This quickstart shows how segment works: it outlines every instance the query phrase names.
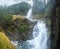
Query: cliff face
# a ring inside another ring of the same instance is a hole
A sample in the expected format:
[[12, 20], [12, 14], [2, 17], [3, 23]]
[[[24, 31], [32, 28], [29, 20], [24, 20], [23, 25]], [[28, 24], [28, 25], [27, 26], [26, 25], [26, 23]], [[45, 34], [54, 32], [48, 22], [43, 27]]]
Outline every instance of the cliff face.
[[51, 31], [52, 31], [51, 36], [51, 49], [60, 49], [60, 0], [54, 0], [56, 1], [55, 4], [54, 8], [53, 8], [51, 20], [52, 20]]

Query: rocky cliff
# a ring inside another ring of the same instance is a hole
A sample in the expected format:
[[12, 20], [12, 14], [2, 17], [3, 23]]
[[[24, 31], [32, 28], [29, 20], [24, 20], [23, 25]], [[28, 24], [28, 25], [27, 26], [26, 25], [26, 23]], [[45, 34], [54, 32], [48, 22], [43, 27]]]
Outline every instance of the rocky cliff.
[[[32, 35], [31, 30], [32, 32], [32, 29], [34, 26], [36, 22], [33, 22], [29, 20], [23, 16], [19, 15], [13, 15], [12, 18], [13, 19], [11, 19], [7, 22], [6, 23], [3, 27], [3, 31], [4, 30], [6, 35], [8, 36], [11, 41], [26, 41], [27, 39], [31, 39]], [[5, 26], [5, 27], [4, 28], [4, 26]]]
[[55, 4], [52, 11], [52, 15], [51, 20], [52, 20], [51, 31], [52, 31], [51, 36], [51, 49], [60, 49], [60, 0], [55, 0]]

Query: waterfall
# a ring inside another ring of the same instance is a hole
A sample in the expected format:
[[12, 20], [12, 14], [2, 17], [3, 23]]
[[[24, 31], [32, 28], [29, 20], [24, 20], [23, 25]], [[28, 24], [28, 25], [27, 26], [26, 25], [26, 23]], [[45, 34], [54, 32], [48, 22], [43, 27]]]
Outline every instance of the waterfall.
[[38, 21], [36, 25], [34, 26], [32, 34], [33, 34], [33, 39], [31, 40], [27, 40], [26, 42], [20, 43], [20, 45], [19, 49], [48, 49], [47, 40], [48, 42], [47, 29], [46, 24], [42, 21]]
[[27, 18], [29, 18], [31, 16], [32, 12], [32, 8], [28, 11]]
[[48, 48], [47, 45], [47, 39], [48, 39], [47, 35], [47, 31], [46, 24], [42, 21], [38, 21], [36, 25], [34, 26], [32, 34], [33, 34], [33, 38], [34, 39], [30, 40], [25, 41], [32, 47], [29, 49], [47, 49]]
[[32, 13], [33, 1], [31, 0], [29, 4], [31, 4], [31, 7], [28, 12], [26, 16], [26, 18], [30, 19], [30, 18], [32, 14]]
[[[28, 40], [24, 42], [20, 43], [19, 47], [17, 48], [20, 49], [49, 49], [48, 44], [47, 46], [48, 40], [47, 32], [48, 34], [46, 24], [44, 21], [40, 20], [36, 20], [37, 22], [34, 27], [32, 33], [33, 36], [31, 40]], [[30, 18], [32, 13], [32, 7], [31, 7], [28, 12], [26, 18], [31, 20], [34, 21], [34, 20]]]

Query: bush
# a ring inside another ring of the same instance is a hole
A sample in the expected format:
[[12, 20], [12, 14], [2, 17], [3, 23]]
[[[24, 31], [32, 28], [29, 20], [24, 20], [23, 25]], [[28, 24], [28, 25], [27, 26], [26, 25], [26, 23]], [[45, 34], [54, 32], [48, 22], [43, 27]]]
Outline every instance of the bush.
[[21, 24], [18, 28], [18, 31], [22, 33], [26, 32], [29, 28], [30, 27], [26, 24], [25, 23]]

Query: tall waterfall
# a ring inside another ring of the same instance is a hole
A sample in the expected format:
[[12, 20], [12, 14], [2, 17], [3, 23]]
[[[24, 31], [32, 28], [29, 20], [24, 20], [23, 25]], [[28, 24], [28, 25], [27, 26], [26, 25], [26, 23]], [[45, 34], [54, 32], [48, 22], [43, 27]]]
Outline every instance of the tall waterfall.
[[[36, 20], [37, 22], [33, 29], [32, 33], [33, 37], [31, 40], [27, 40], [26, 42], [20, 43], [19, 47], [17, 48], [20, 49], [49, 49], [47, 43], [48, 40], [47, 31], [46, 23], [44, 21], [40, 20]], [[30, 17], [32, 13], [32, 7], [28, 12], [26, 18], [31, 19], [32, 20]], [[33, 21], [34, 21], [35, 20], [33, 20]]]

